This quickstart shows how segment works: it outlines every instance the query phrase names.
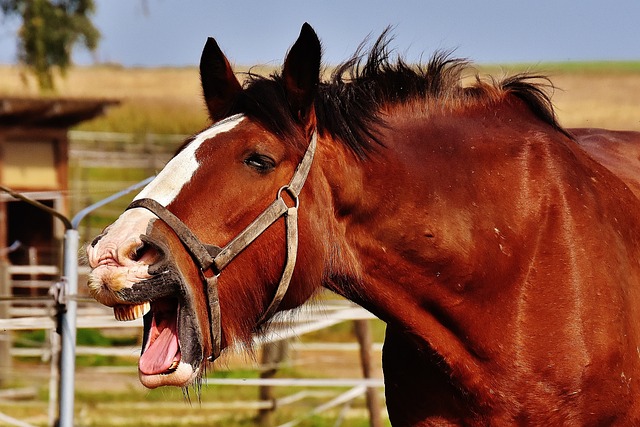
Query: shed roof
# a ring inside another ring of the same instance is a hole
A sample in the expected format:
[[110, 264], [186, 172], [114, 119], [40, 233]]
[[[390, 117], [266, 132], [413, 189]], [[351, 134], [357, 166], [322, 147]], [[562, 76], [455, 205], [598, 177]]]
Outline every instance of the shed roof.
[[120, 101], [105, 99], [83, 99], [61, 98], [31, 98], [9, 97], [0, 97], [0, 127], [34, 127], [67, 128], [84, 121], [89, 120], [103, 114], [107, 106], [117, 105]]

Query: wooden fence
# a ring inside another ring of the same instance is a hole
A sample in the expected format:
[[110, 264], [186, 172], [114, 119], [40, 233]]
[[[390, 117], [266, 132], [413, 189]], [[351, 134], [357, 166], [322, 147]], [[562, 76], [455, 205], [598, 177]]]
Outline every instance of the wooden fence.
[[[319, 353], [330, 351], [359, 351], [363, 374], [362, 378], [275, 378], [271, 375], [262, 375], [257, 379], [207, 379], [207, 384], [228, 387], [259, 387], [259, 399], [255, 401], [223, 403], [218, 403], [219, 410], [253, 409], [259, 411], [258, 426], [273, 426], [273, 416], [278, 408], [293, 404], [314, 392], [298, 392], [276, 399], [272, 392], [275, 387], [303, 387], [307, 389], [346, 389], [342, 392], [324, 393], [329, 399], [303, 416], [279, 427], [293, 427], [308, 417], [319, 414], [336, 407], [348, 405], [355, 399], [365, 395], [370, 418], [370, 426], [381, 427], [384, 413], [380, 406], [380, 390], [384, 387], [380, 374], [372, 369], [372, 359], [380, 355], [381, 345], [372, 343], [368, 329], [368, 323], [374, 316], [361, 308], [342, 300], [336, 300], [304, 307], [295, 315], [285, 313], [278, 315], [272, 327], [267, 333], [253, 337], [256, 347], [261, 349], [263, 356], [261, 363], [263, 373], [273, 372], [285, 360], [281, 357], [269, 357], [275, 349], [287, 346], [294, 350], [313, 351]], [[0, 318], [0, 332], [41, 329], [50, 330], [55, 328], [55, 322], [46, 307], [12, 307], [5, 318]], [[142, 327], [142, 319], [129, 322], [116, 321], [110, 309], [91, 302], [86, 302], [80, 305], [78, 312], [78, 328], [115, 329], [135, 329], [138, 334]], [[291, 339], [347, 321], [353, 321], [359, 330], [357, 343], [294, 343]], [[137, 358], [137, 352], [130, 347], [83, 347], [76, 348], [76, 355], [97, 355]], [[13, 348], [9, 350], [12, 357], [37, 357], [50, 360], [54, 350], [47, 344], [43, 346], [26, 348]], [[11, 419], [0, 412], [0, 421]]]

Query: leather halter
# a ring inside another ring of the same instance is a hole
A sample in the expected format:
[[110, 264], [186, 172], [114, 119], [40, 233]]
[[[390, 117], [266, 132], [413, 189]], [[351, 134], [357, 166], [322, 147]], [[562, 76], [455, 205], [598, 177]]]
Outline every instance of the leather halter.
[[[147, 198], [134, 200], [126, 209], [144, 208], [155, 214], [173, 230], [200, 270], [209, 313], [212, 354], [208, 359], [213, 362], [221, 353], [221, 319], [217, 283], [217, 277], [230, 262], [268, 228], [281, 217], [285, 216], [287, 249], [285, 266], [275, 294], [270, 304], [257, 324], [263, 324], [275, 313], [288, 288], [295, 265], [298, 245], [297, 211], [299, 206], [299, 195], [306, 180], [314, 157], [317, 141], [317, 131], [314, 130], [307, 149], [296, 169], [290, 182], [278, 190], [275, 200], [250, 224], [226, 245], [222, 248], [204, 243], [176, 216], [165, 207], [153, 199]], [[281, 195], [285, 191], [294, 201], [294, 207], [288, 206]]]

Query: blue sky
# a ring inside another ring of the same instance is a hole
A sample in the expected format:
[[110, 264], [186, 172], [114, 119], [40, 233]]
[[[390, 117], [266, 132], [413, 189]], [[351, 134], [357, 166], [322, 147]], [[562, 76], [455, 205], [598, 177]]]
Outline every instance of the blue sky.
[[[231, 1], [205, 0], [96, 0], [97, 10], [94, 21], [104, 36], [94, 56], [77, 49], [74, 54], [74, 62], [83, 65], [99, 62], [113, 62], [128, 66], [185, 66], [197, 64], [206, 37], [213, 36], [233, 63], [245, 65], [262, 64], [279, 65], [288, 47], [293, 43], [303, 22], [310, 22], [323, 42], [325, 64], [335, 64], [347, 58], [368, 35], [377, 36], [389, 25], [393, 26], [395, 38], [392, 46], [411, 60], [427, 57], [436, 49], [455, 49], [455, 55], [468, 58], [480, 63], [497, 63], [596, 60], [640, 60], [640, 0], [584, 1], [553, 0], [523, 1], [511, 0], [449, 1], [389, 0], [314, 0]], [[0, 63], [15, 63], [15, 31], [18, 23], [6, 20], [0, 23]]]

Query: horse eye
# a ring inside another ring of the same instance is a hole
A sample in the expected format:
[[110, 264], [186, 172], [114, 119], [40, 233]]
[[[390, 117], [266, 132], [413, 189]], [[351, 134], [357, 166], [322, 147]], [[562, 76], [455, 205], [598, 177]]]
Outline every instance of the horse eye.
[[275, 161], [271, 158], [265, 155], [253, 153], [244, 160], [244, 164], [262, 173], [268, 172], [275, 168]]

